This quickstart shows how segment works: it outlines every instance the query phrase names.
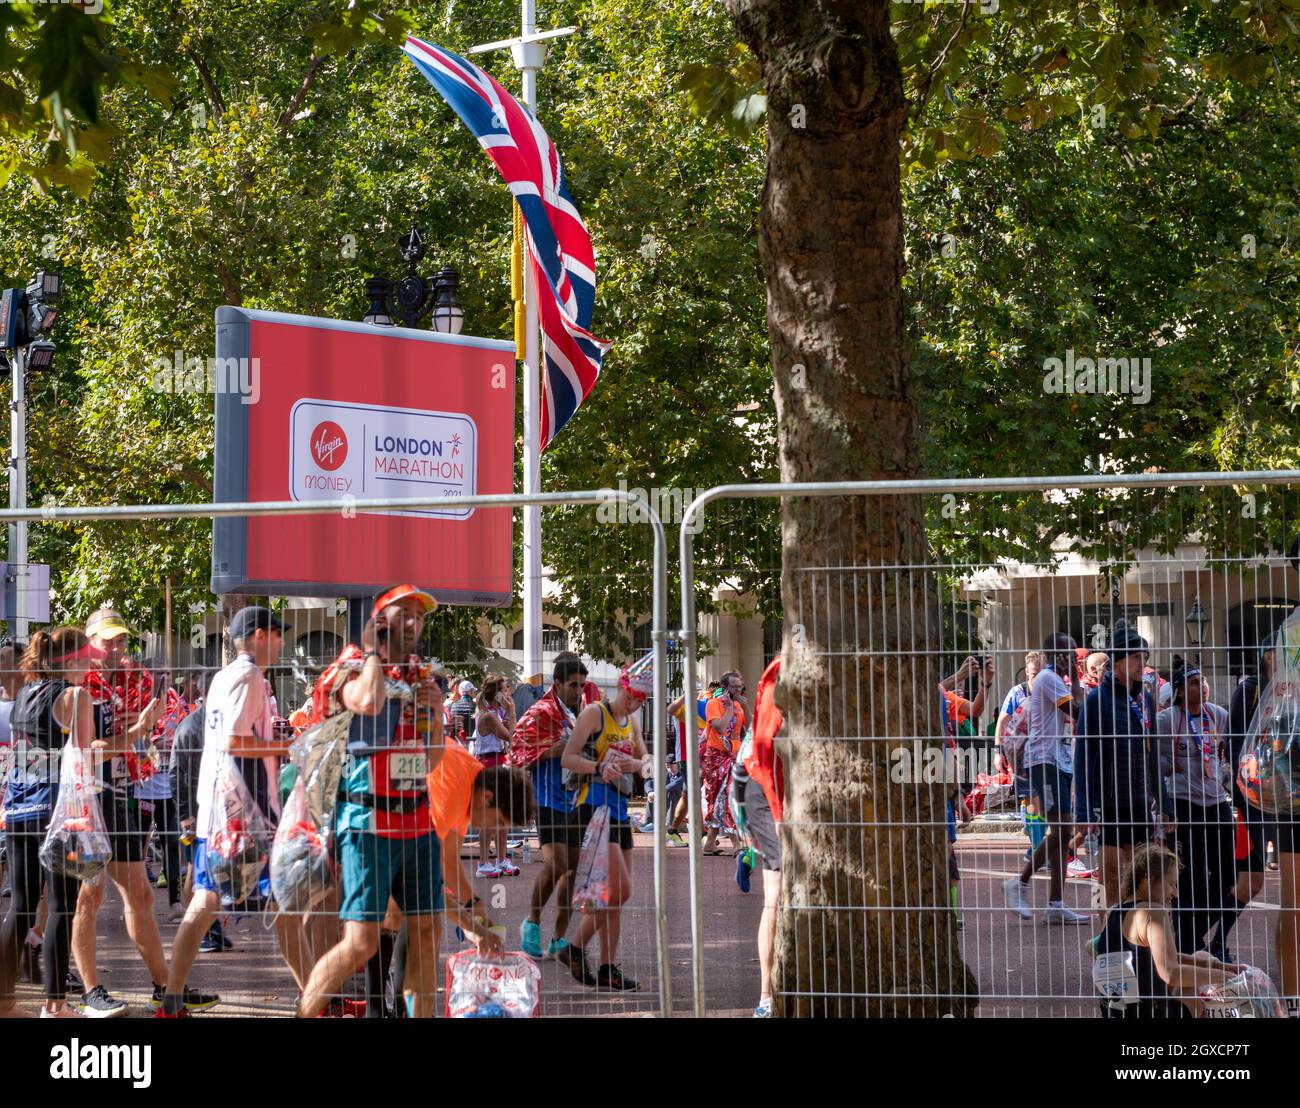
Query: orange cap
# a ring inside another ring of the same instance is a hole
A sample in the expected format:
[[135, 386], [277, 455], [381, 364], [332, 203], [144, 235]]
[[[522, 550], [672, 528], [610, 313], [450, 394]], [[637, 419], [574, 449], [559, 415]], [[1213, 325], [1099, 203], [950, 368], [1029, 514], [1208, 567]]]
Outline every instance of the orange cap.
[[436, 610], [438, 605], [434, 597], [410, 584], [401, 584], [391, 588], [376, 599], [373, 605], [371, 615], [373, 619], [386, 607], [407, 598], [414, 597], [420, 602], [426, 615]]

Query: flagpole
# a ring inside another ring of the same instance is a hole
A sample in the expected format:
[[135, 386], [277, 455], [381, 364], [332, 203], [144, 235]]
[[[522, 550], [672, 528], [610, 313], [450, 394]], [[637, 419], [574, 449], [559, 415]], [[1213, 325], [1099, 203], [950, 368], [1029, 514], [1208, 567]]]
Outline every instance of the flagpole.
[[[523, 493], [532, 495], [540, 491], [540, 346], [538, 301], [533, 267], [525, 250], [524, 263], [525, 306], [526, 310], [523, 385]], [[542, 671], [542, 570], [540, 506], [532, 505], [523, 508], [523, 626], [524, 678]], [[521, 73], [523, 102], [531, 113], [538, 114], [537, 75], [545, 59], [546, 45], [538, 42], [522, 42], [511, 54]], [[521, 0], [521, 39], [536, 34], [536, 0]]]

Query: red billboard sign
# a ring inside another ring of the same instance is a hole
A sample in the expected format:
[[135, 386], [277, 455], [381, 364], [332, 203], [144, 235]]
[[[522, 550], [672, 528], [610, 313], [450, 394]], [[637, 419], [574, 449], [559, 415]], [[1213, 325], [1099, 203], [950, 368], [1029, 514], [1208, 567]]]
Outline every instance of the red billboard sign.
[[[514, 437], [514, 346], [507, 342], [226, 307], [218, 310], [216, 382], [234, 385], [216, 390], [215, 501], [322, 501], [470, 496], [513, 492]], [[242, 517], [214, 521], [213, 591], [314, 596], [369, 596], [401, 581], [418, 584], [445, 602], [501, 606], [511, 602], [513, 528], [510, 510], [448, 507], [270, 517]]]

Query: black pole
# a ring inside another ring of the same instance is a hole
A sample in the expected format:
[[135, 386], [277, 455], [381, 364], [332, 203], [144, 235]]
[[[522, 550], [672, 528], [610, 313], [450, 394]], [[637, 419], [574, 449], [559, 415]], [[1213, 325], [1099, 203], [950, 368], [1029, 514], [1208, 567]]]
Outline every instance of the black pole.
[[348, 599], [347, 624], [347, 637], [349, 643], [360, 645], [363, 630], [368, 619], [373, 599], [352, 597]]

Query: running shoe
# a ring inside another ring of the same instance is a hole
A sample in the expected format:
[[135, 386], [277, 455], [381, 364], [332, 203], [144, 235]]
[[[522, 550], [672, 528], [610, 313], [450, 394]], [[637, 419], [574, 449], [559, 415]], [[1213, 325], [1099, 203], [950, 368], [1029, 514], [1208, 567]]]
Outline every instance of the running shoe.
[[98, 985], [83, 994], [80, 1006], [81, 1014], [88, 1018], [114, 1018], [124, 1016], [130, 1007], [126, 1003], [111, 996], [103, 985]]
[[687, 845], [679, 831], [669, 831], [666, 836], [667, 840], [667, 845], [671, 847], [684, 847]]
[[181, 1008], [177, 1013], [168, 1013], [164, 1008], [160, 1007], [153, 1012], [153, 1018], [160, 1019], [166, 1019], [189, 1018], [189, 1011], [185, 1008]]
[[225, 951], [233, 948], [233, 943], [225, 936], [224, 931], [219, 924], [215, 924], [208, 931], [199, 947], [199, 953], [216, 953]]
[[602, 964], [597, 971], [597, 985], [601, 988], [619, 991], [640, 991], [641, 987], [640, 983], [624, 976], [618, 966], [613, 964]]
[[500, 876], [518, 876], [521, 872], [520, 868], [516, 866], [507, 858], [502, 860], [497, 867]]
[[[218, 994], [207, 994], [186, 987], [183, 994], [183, 998], [186, 1009], [193, 1011], [200, 1011], [209, 1009], [217, 1005], [221, 1001]], [[165, 986], [155, 984], [149, 1003], [150, 1008], [159, 1009], [163, 1006], [165, 992]]]
[[1079, 925], [1088, 923], [1092, 920], [1088, 915], [1075, 912], [1061, 904], [1049, 904], [1044, 916], [1044, 923], [1049, 924]]
[[568, 956], [566, 952], [572, 949], [568, 940], [564, 938], [557, 938], [552, 940], [548, 943], [545, 958], [552, 959], [568, 965]]
[[1092, 877], [1094, 873], [1093, 868], [1076, 858], [1068, 862], [1067, 873], [1067, 877], [1083, 879]]
[[764, 1003], [760, 1002], [753, 1011], [753, 1018], [771, 1018], [772, 1012], [771, 1002]]
[[525, 918], [521, 925], [521, 951], [533, 958], [542, 958], [540, 925]]
[[654, 829], [652, 821], [641, 820], [634, 829], [636, 833], [648, 834], [652, 834]]
[[582, 985], [593, 988], [597, 987], [599, 983], [595, 975], [591, 973], [582, 950], [566, 943], [566, 947], [562, 950], [557, 952], [556, 957], [557, 962], [567, 965], [573, 977]]
[[155, 888], [164, 889], [168, 887], [167, 877], [165, 872], [160, 872], [156, 879], [153, 880], [153, 884]]
[[513, 850], [521, 848], [524, 844], [523, 840], [519, 839], [507, 839], [507, 850]]
[[1033, 913], [1026, 896], [1027, 889], [1017, 876], [1002, 882], [1007, 908], [1024, 919], [1033, 919]]
[[66, 972], [65, 983], [65, 987], [68, 993], [75, 995], [85, 992], [84, 984], [74, 971], [70, 969]]
[[42, 1005], [39, 1014], [39, 1018], [82, 1018], [87, 1014], [77, 1010], [72, 1003], [66, 1003], [57, 1011], [50, 1011], [47, 1006]]
[[501, 869], [497, 863], [493, 862], [484, 862], [477, 867], [476, 874], [477, 878], [493, 878], [502, 876]]

